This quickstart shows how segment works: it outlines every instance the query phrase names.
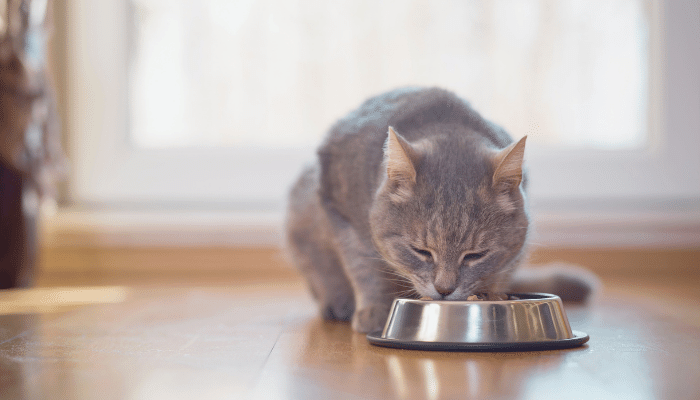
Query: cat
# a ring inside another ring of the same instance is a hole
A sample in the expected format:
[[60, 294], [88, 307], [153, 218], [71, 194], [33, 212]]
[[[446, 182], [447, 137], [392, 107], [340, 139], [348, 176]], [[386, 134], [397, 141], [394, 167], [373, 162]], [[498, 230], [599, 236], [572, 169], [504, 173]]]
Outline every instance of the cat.
[[359, 332], [370, 332], [383, 328], [393, 299], [400, 297], [427, 297], [434, 300], [463, 300], [475, 293], [499, 293], [509, 289], [550, 290], [583, 301], [592, 290], [591, 284], [579, 276], [556, 269], [539, 276], [525, 274], [513, 280], [516, 269], [525, 260], [530, 221], [527, 204], [527, 175], [523, 168], [526, 136], [515, 142], [503, 129], [481, 117], [466, 101], [443, 89], [410, 87], [391, 91], [369, 99], [334, 125], [318, 151], [318, 163], [305, 169], [291, 190], [286, 219], [287, 247], [293, 261], [305, 277], [325, 319], [351, 320], [353, 329]]

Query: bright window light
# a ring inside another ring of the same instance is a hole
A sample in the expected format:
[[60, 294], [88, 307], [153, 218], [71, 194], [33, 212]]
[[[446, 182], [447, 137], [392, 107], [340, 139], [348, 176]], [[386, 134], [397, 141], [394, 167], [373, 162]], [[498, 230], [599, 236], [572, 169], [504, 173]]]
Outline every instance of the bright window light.
[[194, 147], [309, 147], [318, 143], [332, 123], [370, 96], [402, 85], [436, 85], [451, 89], [470, 101], [478, 111], [517, 137], [527, 134], [532, 142], [547, 147], [617, 149], [643, 148], [649, 137], [649, 23], [644, 0], [585, 0], [403, 1], [240, 0], [132, 0], [134, 28], [129, 75], [129, 134], [133, 145], [148, 149]]

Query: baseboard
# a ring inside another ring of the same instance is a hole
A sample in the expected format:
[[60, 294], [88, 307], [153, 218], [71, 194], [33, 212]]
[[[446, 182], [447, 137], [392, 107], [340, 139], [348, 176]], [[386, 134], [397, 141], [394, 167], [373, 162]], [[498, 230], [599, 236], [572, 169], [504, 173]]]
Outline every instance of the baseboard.
[[[292, 276], [297, 272], [287, 263], [281, 250], [283, 215], [278, 213], [169, 212], [149, 213], [63, 210], [42, 218], [40, 238], [41, 247], [40, 268], [44, 273], [113, 274], [145, 273], [150, 274], [237, 274], [241, 276]], [[671, 271], [683, 274], [699, 274], [700, 261], [700, 218], [692, 213], [688, 215], [680, 212], [676, 214], [632, 213], [617, 212], [609, 214], [599, 214], [597, 218], [588, 218], [586, 213], [568, 214], [567, 223], [558, 219], [562, 214], [541, 214], [534, 222], [530, 259], [533, 264], [561, 261], [582, 265], [602, 275], [619, 274], [662, 274]]]
[[[133, 275], [142, 274], [154, 276], [164, 276], [189, 274], [196, 275], [219, 275], [236, 276], [242, 279], [254, 277], [289, 278], [299, 275], [285, 258], [282, 251], [274, 247], [241, 248], [221, 247], [96, 247], [84, 246], [67, 248], [43, 247], [40, 256], [40, 271], [50, 274], [83, 274], [92, 276], [115, 275]], [[583, 266], [602, 276], [664, 275], [669, 274], [693, 276], [700, 276], [700, 247], [684, 249], [616, 249], [546, 248], [533, 248], [529, 259], [531, 264], [538, 265], [554, 262], [563, 262]]]
[[[283, 241], [284, 214], [278, 211], [256, 212], [169, 210], [162, 211], [90, 210], [70, 208], [41, 214], [41, 240], [45, 245], [56, 248], [87, 246], [114, 248], [187, 247], [258, 247], [267, 248], [280, 246]], [[530, 242], [538, 246], [564, 248], [663, 248], [679, 249], [700, 247], [700, 201], [693, 200], [659, 206], [645, 203], [638, 205], [630, 204], [605, 207], [601, 205], [571, 204], [564, 208], [556, 208], [540, 205], [533, 211]]]
[[68, 272], [97, 274], [106, 273], [158, 273], [162, 274], [205, 273], [235, 273], [243, 275], [266, 274], [278, 273], [293, 269], [285, 260], [282, 252], [276, 248], [253, 248], [195, 247], [115, 247], [93, 246], [69, 247], [45, 247], [41, 248], [40, 263], [42, 271], [51, 272]]
[[633, 278], [637, 276], [657, 276], [661, 278], [668, 275], [685, 276], [692, 276], [696, 279], [700, 278], [700, 246], [692, 248], [678, 249], [661, 249], [655, 248], [645, 249], [631, 248], [603, 249], [581, 248], [533, 248], [529, 260], [532, 265], [542, 265], [555, 262], [569, 263], [585, 267], [601, 276], [629, 277]]

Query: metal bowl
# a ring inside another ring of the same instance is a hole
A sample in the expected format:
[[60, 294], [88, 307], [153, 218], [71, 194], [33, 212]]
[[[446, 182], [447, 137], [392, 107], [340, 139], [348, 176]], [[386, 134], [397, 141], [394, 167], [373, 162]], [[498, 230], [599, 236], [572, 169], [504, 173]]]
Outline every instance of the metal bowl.
[[520, 300], [492, 301], [427, 301], [407, 299], [396, 299], [383, 331], [370, 333], [367, 337], [370, 343], [381, 346], [411, 349], [432, 350], [532, 350], [565, 348], [578, 346], [588, 341], [589, 337], [585, 333], [571, 330], [560, 298], [554, 295], [538, 293], [512, 294]]

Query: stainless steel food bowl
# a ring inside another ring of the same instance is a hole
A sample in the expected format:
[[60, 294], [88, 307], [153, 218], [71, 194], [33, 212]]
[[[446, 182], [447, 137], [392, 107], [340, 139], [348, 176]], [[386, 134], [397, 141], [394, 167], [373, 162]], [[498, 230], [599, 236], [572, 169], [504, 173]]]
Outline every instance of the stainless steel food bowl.
[[571, 330], [560, 298], [554, 295], [539, 293], [513, 294], [520, 300], [492, 301], [427, 301], [407, 299], [398, 299], [394, 301], [391, 312], [383, 331], [368, 334], [368, 339], [371, 343], [379, 346], [427, 350], [530, 350], [575, 347], [587, 342], [589, 338], [585, 333]]

